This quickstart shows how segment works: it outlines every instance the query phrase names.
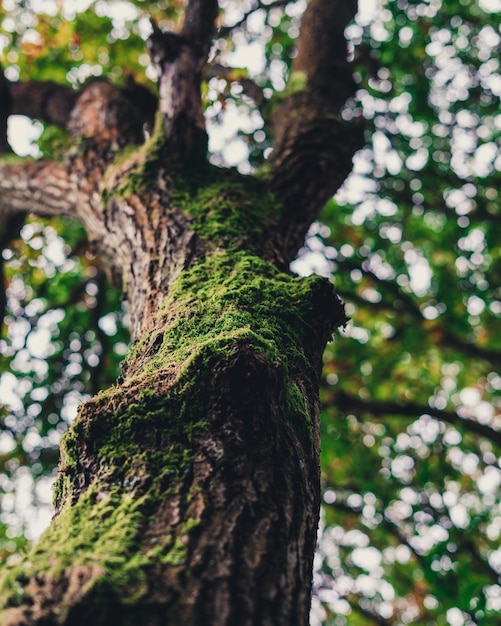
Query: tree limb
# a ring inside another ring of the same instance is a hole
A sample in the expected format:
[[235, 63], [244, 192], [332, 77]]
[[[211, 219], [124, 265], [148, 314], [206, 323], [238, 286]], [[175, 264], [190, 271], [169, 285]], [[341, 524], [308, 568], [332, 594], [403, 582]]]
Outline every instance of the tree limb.
[[69, 119], [69, 115], [78, 97], [79, 92], [69, 87], [52, 82], [30, 81], [26, 82], [9, 82], [9, 91], [12, 104], [11, 115], [24, 115], [33, 119], [38, 119], [51, 124], [59, 125], [64, 127]]
[[284, 211], [279, 235], [286, 259], [292, 259], [301, 245], [308, 228], [333, 193], [337, 190], [351, 170], [353, 154], [363, 145], [363, 129], [359, 123], [346, 123], [341, 116], [341, 111], [347, 98], [354, 93], [356, 88], [347, 59], [347, 50], [344, 30], [357, 11], [357, 0], [310, 0], [304, 15], [288, 89], [292, 92], [272, 116], [272, 128], [276, 145], [271, 157], [271, 187], [282, 200]]
[[337, 392], [337, 405], [341, 410], [348, 411], [354, 410], [368, 413], [376, 417], [392, 415], [400, 415], [405, 417], [416, 418], [421, 415], [425, 414], [464, 430], [482, 436], [501, 447], [501, 432], [492, 428], [473, 419], [468, 419], [464, 418], [454, 411], [440, 410], [429, 406], [425, 406], [414, 403], [401, 404], [396, 402], [373, 400], [370, 401], [361, 399], [344, 392]]
[[11, 101], [8, 84], [0, 65], [0, 154], [10, 152], [11, 149], [7, 139], [7, 126], [8, 118], [11, 112]]
[[183, 25], [180, 34], [198, 47], [202, 57], [207, 57], [212, 42], [212, 38], [215, 30], [215, 22], [218, 11], [218, 0], [185, 0], [185, 13]]
[[[9, 210], [0, 211], [0, 333], [1, 335], [5, 315], [7, 302], [6, 289], [6, 280], [4, 270], [3, 250], [18, 234], [24, 220], [24, 214], [15, 214]], [[12, 152], [11, 148], [8, 142], [7, 131], [7, 126], [8, 118], [11, 112], [11, 100], [7, 81], [0, 66], [0, 154], [7, 154]]]
[[204, 80], [209, 80], [215, 77], [224, 79], [229, 83], [233, 82], [239, 84], [242, 88], [243, 94], [253, 100], [255, 104], [259, 107], [264, 103], [264, 93], [262, 88], [253, 80], [245, 76], [235, 76], [236, 73], [234, 68], [223, 65], [219, 63], [212, 63], [205, 66], [203, 73]]
[[171, 168], [179, 169], [189, 162], [206, 162], [207, 138], [201, 99], [200, 86], [203, 67], [206, 62], [212, 39], [218, 7], [217, 0], [186, 0], [184, 23], [179, 33], [163, 32], [152, 21], [153, 31], [147, 43], [148, 50], [158, 74], [159, 108], [162, 120], [162, 129], [164, 136], [164, 158]]
[[351, 66], [347, 59], [347, 45], [344, 33], [345, 29], [353, 19], [357, 11], [358, 4], [357, 0], [310, 0], [302, 20], [301, 31], [297, 46], [297, 54], [293, 66], [293, 72], [302, 72], [306, 75], [308, 89], [314, 92], [316, 96], [325, 100], [333, 111], [339, 112], [348, 98], [353, 95], [356, 86], [353, 79]]
[[[70, 119], [71, 113], [82, 93], [87, 89], [88, 85], [77, 91], [68, 86], [49, 81], [8, 82], [4, 78], [5, 96], [1, 93], [0, 101], [9, 96], [10, 102], [10, 115], [24, 115], [32, 119], [37, 119], [46, 123], [66, 127]], [[157, 97], [145, 87], [134, 82], [133, 77], [129, 77], [124, 87], [114, 88], [129, 100], [129, 105], [134, 108], [134, 115], [141, 118], [144, 123], [152, 124], [157, 105]], [[92, 82], [104, 83], [103, 79]]]
[[254, 13], [259, 10], [263, 10], [268, 11], [274, 8], [278, 8], [283, 7], [295, 1], [296, 0], [276, 0], [267, 4], [263, 3], [262, 0], [258, 0], [258, 2], [250, 9], [236, 22], [231, 25], [223, 26], [218, 29], [217, 34], [220, 37], [228, 37], [234, 29], [241, 27], [248, 19]]
[[356, 269], [369, 278], [392, 296], [391, 300], [383, 299], [379, 302], [372, 302], [357, 293], [342, 289], [338, 290], [339, 295], [346, 300], [351, 300], [364, 306], [379, 310], [393, 311], [398, 310], [407, 313], [420, 323], [428, 325], [428, 333], [433, 336], [436, 344], [457, 350], [471, 357], [486, 360], [494, 366], [501, 366], [501, 353], [497, 350], [491, 350], [478, 345], [459, 336], [448, 329], [446, 325], [447, 321], [440, 318], [432, 321], [425, 319], [419, 307], [410, 294], [406, 293], [393, 281], [380, 278], [372, 271], [357, 264], [346, 260], [341, 262], [337, 261], [338, 267], [346, 271]]
[[348, 598], [350, 605], [354, 611], [360, 614], [364, 619], [368, 619], [373, 623], [379, 626], [394, 626], [395, 623], [393, 619], [392, 620], [388, 620], [376, 613], [368, 609], [364, 608], [360, 605], [360, 599], [364, 597], [358, 594], [351, 594]]
[[3, 255], [3, 250], [7, 247], [11, 240], [15, 238], [19, 235], [19, 231], [24, 221], [24, 213], [18, 214], [14, 214], [8, 211], [0, 213], [0, 337], [2, 333], [3, 323], [5, 316], [7, 304], [7, 297], [6, 290], [7, 286]]

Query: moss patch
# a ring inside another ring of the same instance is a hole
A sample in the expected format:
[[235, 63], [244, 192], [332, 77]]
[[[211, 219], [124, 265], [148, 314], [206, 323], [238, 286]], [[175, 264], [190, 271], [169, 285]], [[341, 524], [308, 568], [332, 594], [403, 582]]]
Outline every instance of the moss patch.
[[[267, 354], [274, 363], [286, 363], [292, 357], [305, 363], [303, 346], [320, 313], [325, 315], [325, 307], [331, 305], [334, 298], [333, 289], [326, 279], [316, 276], [305, 278], [292, 277], [280, 271], [273, 265], [245, 252], [217, 252], [178, 277], [157, 314], [157, 331], [135, 344], [126, 359], [125, 369], [139, 359], [141, 376], [149, 375], [172, 363], [184, 363], [184, 368], [189, 367], [189, 362], [204, 352], [220, 351], [227, 356], [237, 340], [246, 339], [256, 348]], [[179, 376], [187, 376], [183, 370]]]
[[129, 147], [117, 153], [113, 163], [105, 173], [101, 192], [104, 208], [114, 198], [128, 199], [149, 190], [161, 189], [166, 198], [170, 197], [168, 210], [180, 210], [192, 219], [191, 228], [202, 238], [223, 249], [245, 249], [251, 252], [261, 251], [267, 233], [280, 217], [280, 204], [268, 188], [267, 181], [257, 176], [244, 176], [234, 169], [219, 168], [205, 163], [195, 163], [187, 165], [173, 176], [168, 176], [164, 168], [166, 148], [161, 119], [157, 119], [155, 130], [151, 138], [140, 147]]
[[[101, 596], [109, 603], [111, 598], [121, 605], [132, 605], [149, 592], [147, 578], [153, 564], [181, 565], [186, 555], [190, 535], [201, 521], [197, 514], [179, 517], [178, 508], [185, 508], [194, 492], [185, 487], [191, 484], [194, 458], [193, 434], [202, 428], [195, 410], [198, 402], [181, 404], [175, 389], [170, 397], [146, 395], [142, 401], [111, 411], [103, 396], [83, 406], [77, 419], [65, 438], [60, 474], [56, 486], [56, 498], [65, 501], [62, 509], [49, 528], [20, 565], [5, 569], [0, 584], [0, 611], [19, 605], [35, 594], [39, 580], [47, 593], [54, 583], [54, 600], [60, 616], [90, 592], [98, 603]], [[83, 474], [83, 447], [89, 444], [96, 448], [94, 466], [84, 468], [93, 478], [92, 484], [74, 501], [75, 486]], [[56, 596], [71, 585], [75, 571], [88, 578], [73, 598]], [[162, 532], [152, 532], [163, 502], [176, 503], [170, 511], [162, 512], [158, 524]]]
[[151, 137], [139, 147], [135, 146], [129, 146], [117, 152], [112, 163], [105, 174], [101, 193], [104, 208], [112, 197], [117, 197], [126, 199], [147, 189], [157, 181], [165, 148], [165, 138], [162, 117], [158, 114], [155, 120], [155, 127]]
[[278, 219], [280, 211], [279, 205], [273, 194], [269, 191], [265, 182], [255, 177], [241, 175], [235, 170], [208, 166], [195, 172], [190, 172], [186, 175], [177, 177], [173, 183], [172, 198], [173, 205], [192, 218], [191, 228], [201, 237], [226, 250], [243, 249], [252, 252], [262, 247], [264, 236], [274, 222]]

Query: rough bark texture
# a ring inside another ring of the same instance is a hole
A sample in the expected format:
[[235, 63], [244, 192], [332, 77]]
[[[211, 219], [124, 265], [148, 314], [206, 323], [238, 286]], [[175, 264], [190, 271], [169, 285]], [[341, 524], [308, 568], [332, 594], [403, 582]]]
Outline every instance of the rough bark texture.
[[[57, 516], [27, 559], [5, 571], [0, 581], [0, 624], [7, 626], [108, 624], [133, 625], [306, 625], [319, 505], [318, 381], [323, 348], [334, 328], [344, 322], [343, 308], [327, 279], [298, 279], [283, 271], [301, 243], [307, 227], [348, 172], [360, 135], [347, 133], [339, 115], [340, 104], [318, 76], [332, 67], [327, 53], [315, 60], [312, 46], [302, 42], [295, 70], [308, 81], [284, 100], [275, 127], [276, 151], [266, 181], [209, 166], [204, 157], [206, 142], [199, 92], [201, 70], [208, 51], [218, 2], [188, 0], [186, 20], [179, 34], [154, 33], [149, 47], [159, 72], [159, 107], [153, 137], [141, 146], [141, 128], [151, 116], [151, 98], [131, 98], [128, 91], [98, 80], [78, 94], [47, 87], [30, 114], [65, 124], [76, 144], [62, 162], [0, 165], [0, 210], [18, 215], [29, 210], [44, 214], [66, 214], [81, 220], [115, 283], [121, 285], [128, 301], [134, 341], [117, 384], [85, 404], [64, 440], [55, 496]], [[343, 3], [313, 0], [305, 16], [303, 38], [315, 37], [318, 24], [311, 12], [327, 17]], [[330, 24], [335, 27], [332, 53], [344, 54], [342, 30], [356, 8], [350, 1]], [[71, 109], [65, 118], [56, 102], [70, 98]], [[22, 87], [9, 86], [13, 110]]]

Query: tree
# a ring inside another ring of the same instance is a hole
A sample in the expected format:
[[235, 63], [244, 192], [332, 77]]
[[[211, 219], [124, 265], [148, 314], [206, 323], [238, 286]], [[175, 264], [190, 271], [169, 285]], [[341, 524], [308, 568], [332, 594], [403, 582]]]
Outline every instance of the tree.
[[[32, 17], [23, 6], [5, 26], [4, 60], [10, 97], [18, 90], [10, 111], [33, 115], [47, 88], [65, 104], [43, 108], [46, 126], [39, 145], [45, 160], [59, 161], [59, 185], [68, 170], [82, 173], [94, 158], [94, 177], [108, 167], [99, 191], [107, 210], [103, 218], [111, 227], [120, 209], [134, 200], [130, 215], [140, 215], [143, 206], [168, 206], [175, 273], [165, 277], [150, 335], [133, 343], [118, 384], [84, 407], [66, 439], [67, 461], [58, 480], [60, 496], [80, 501], [76, 507], [67, 506], [27, 563], [41, 562], [37, 580], [13, 558], [3, 580], [3, 599], [22, 607], [24, 590], [38, 595], [34, 610], [52, 612], [49, 595], [61, 606], [75, 603], [67, 619], [88, 621], [91, 608], [111, 601], [115, 615], [146, 623], [161, 602], [170, 603], [170, 616], [178, 597], [159, 595], [160, 568], [171, 590], [230, 582], [238, 603], [201, 598], [204, 610], [232, 606], [228, 622], [244, 623], [244, 612], [259, 611], [255, 623], [266, 623], [265, 611], [294, 610], [293, 617], [271, 617], [271, 623], [305, 623], [318, 499], [315, 453], [307, 441], [315, 432], [317, 374], [314, 365], [333, 326], [326, 317], [325, 305], [342, 314], [330, 289], [317, 277], [304, 282], [287, 278], [287, 267], [322, 205], [321, 223], [313, 223], [297, 261], [333, 277], [352, 321], [325, 353], [321, 420], [324, 511], [314, 576], [314, 624], [492, 624], [500, 607], [498, 418], [499, 306], [498, 160], [495, 146], [499, 139], [496, 50], [500, 40], [492, 17], [493, 3], [394, 0], [370, 18], [362, 13], [346, 31], [359, 91], [344, 109], [343, 102], [354, 93], [342, 33], [356, 7], [310, 1], [297, 41], [301, 2], [268, 3], [223, 3], [210, 62], [202, 71], [202, 102], [209, 125], [218, 117], [243, 111], [251, 166], [261, 168], [257, 178], [207, 166], [196, 110], [178, 103], [191, 116], [153, 121], [157, 103], [144, 76], [144, 20], [139, 13], [128, 22], [106, 14], [101, 3], [75, 16]], [[6, 555], [23, 541], [13, 526], [10, 496], [26, 465], [42, 476], [54, 466], [53, 444], [77, 395], [91, 395], [113, 383], [115, 365], [126, 343], [118, 292], [131, 278], [120, 279], [122, 256], [101, 264], [115, 240], [107, 234], [104, 253], [95, 256], [77, 224], [56, 216], [44, 222], [32, 217], [3, 257], [9, 288], [8, 336], [1, 347], [25, 404], [6, 406], [0, 450], [6, 450], [0, 482], [4, 492], [0, 546]], [[81, 120], [93, 123], [92, 114], [67, 117], [86, 77], [103, 69], [118, 86], [91, 82], [95, 96], [111, 104], [114, 137], [125, 138], [123, 119], [142, 146], [111, 155], [105, 138], [86, 131]], [[91, 555], [70, 540], [60, 554], [64, 565], [45, 559], [43, 550], [66, 532], [60, 518], [73, 515], [75, 534], [88, 504], [97, 507], [91, 520], [100, 534], [76, 537], [82, 547], [94, 543]], [[231, 46], [244, 40], [265, 42], [266, 63], [250, 75], [231, 62]], [[175, 26], [181, 3], [148, 7], [157, 23], [192, 39], [197, 19]], [[361, 115], [365, 118], [367, 144], [357, 157], [351, 186], [329, 199], [350, 168], [351, 156], [359, 140]], [[172, 55], [177, 39], [155, 30], [149, 44], [153, 59]], [[7, 157], [1, 172], [43, 171], [44, 161], [26, 165]], [[147, 304], [132, 310], [132, 319], [150, 319], [147, 306], [156, 289], [133, 300]], [[35, 338], [45, 333], [53, 338], [43, 368]], [[25, 98], [28, 80], [70, 82], [74, 90], [39, 84]], [[211, 528], [208, 519], [216, 520], [196, 568], [187, 566]], [[48, 194], [56, 214], [72, 196]], [[62, 242], [66, 245], [58, 260], [42, 241]], [[118, 291], [105, 284], [102, 265], [112, 268]], [[168, 135], [181, 154], [174, 163], [164, 147]], [[88, 475], [113, 484], [106, 490], [85, 482]], [[126, 436], [120, 436], [115, 423], [124, 406]], [[160, 187], [155, 184], [159, 161], [169, 170]], [[142, 111], [136, 131], [130, 111], [130, 100]], [[52, 123], [68, 125], [74, 136], [68, 141]], [[150, 540], [153, 544], [127, 561], [122, 557]], [[154, 422], [154, 428], [132, 437], [136, 425]], [[166, 406], [184, 419], [181, 430], [167, 413]], [[276, 574], [294, 558], [289, 580]], [[152, 258], [151, 268], [169, 269], [168, 261]], [[155, 383], [137, 400], [146, 375]], [[17, 214], [7, 232], [9, 240], [19, 227]], [[22, 609], [9, 608], [9, 619], [18, 621]], [[185, 228], [195, 233], [188, 242], [178, 238]], [[224, 571], [224, 550], [236, 556]], [[278, 594], [276, 605], [257, 585]], [[141, 124], [152, 137], [144, 145]], [[295, 531], [287, 523], [293, 506]], [[168, 61], [158, 73], [166, 81]], [[211, 162], [221, 158], [213, 144]], [[130, 224], [113, 232], [132, 233]], [[135, 79], [123, 79], [123, 66]], [[223, 493], [214, 488], [232, 481]], [[204, 8], [194, 1], [188, 11]]]
[[[218, 6], [215, 0], [188, 0], [178, 32], [163, 32], [155, 23], [147, 44], [158, 76], [158, 100], [135, 82], [120, 88], [104, 80], [92, 81], [79, 90], [53, 83], [3, 81], [3, 119], [16, 112], [64, 126], [74, 142], [61, 161], [47, 160], [2, 165], [2, 218], [8, 221], [28, 212], [78, 218], [114, 284], [122, 287], [130, 315], [132, 344], [117, 382], [81, 406], [77, 418], [64, 439], [54, 497], [57, 516], [25, 560], [6, 571], [2, 584], [3, 621], [9, 624], [77, 624], [88, 623], [155, 624], [306, 623], [319, 507], [318, 380], [322, 353], [331, 332], [345, 320], [342, 306], [327, 279], [293, 279], [286, 271], [313, 220], [350, 171], [352, 155], [361, 144], [361, 133], [347, 127], [339, 112], [354, 85], [346, 58], [344, 29], [356, 11], [356, 3], [311, 2], [305, 13], [288, 91], [270, 119], [275, 145], [266, 175], [260, 178], [209, 165], [200, 84], [215, 28]], [[151, 127], [151, 136], [144, 142], [144, 125]]]

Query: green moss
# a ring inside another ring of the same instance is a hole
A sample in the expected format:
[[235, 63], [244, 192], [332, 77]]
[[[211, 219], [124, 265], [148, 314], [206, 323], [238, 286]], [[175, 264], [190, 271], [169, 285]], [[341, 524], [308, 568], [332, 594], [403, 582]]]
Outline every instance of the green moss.
[[[188, 541], [190, 531], [197, 527], [201, 521], [190, 518], [184, 522], [180, 531], [176, 537], [172, 546], [168, 551], [164, 551], [159, 555], [159, 559], [163, 564], [178, 565], [182, 565], [185, 561], [187, 553]], [[156, 552], [156, 550], [151, 552]]]
[[[126, 359], [125, 370], [135, 372], [131, 381], [158, 376], [160, 371], [175, 367], [180, 393], [194, 402], [197, 396], [193, 384], [203, 386], [206, 379], [211, 378], [214, 363], [229, 361], [238, 350], [238, 345], [246, 344], [256, 352], [264, 354], [271, 365], [279, 368], [288, 384], [287, 396], [284, 401], [292, 426], [305, 437], [311, 437], [311, 427], [303, 393], [294, 381], [294, 372], [310, 365], [304, 349], [317, 322], [317, 312], [333, 305], [334, 296], [332, 287], [327, 280], [317, 276], [305, 278], [293, 277], [281, 272], [273, 265], [245, 252], [217, 252], [178, 277], [157, 314], [156, 327], [160, 329], [135, 344]], [[192, 423], [179, 422], [178, 426], [186, 433], [195, 432], [204, 425], [196, 419]], [[205, 401], [201, 398], [202, 410]]]
[[63, 467], [64, 474], [58, 480], [59, 493], [64, 492], [66, 505], [22, 564], [5, 571], [0, 584], [0, 610], [20, 604], [29, 591], [30, 579], [35, 575], [57, 580], [71, 570], [92, 573], [84, 591], [116, 597], [121, 604], [132, 604], [147, 593], [146, 570], [152, 563], [181, 564], [186, 556], [189, 534], [199, 523], [198, 519], [185, 520], [165, 529], [159, 540], [152, 536], [152, 549], [145, 551], [144, 533], [148, 528], [150, 517], [157, 511], [160, 502], [176, 496], [184, 479], [191, 471], [194, 456], [190, 434], [184, 433], [177, 443], [170, 446], [158, 440], [150, 443], [141, 437], [141, 422], [152, 421], [158, 432], [165, 432], [165, 440], [174, 439], [170, 426], [179, 432], [182, 422], [191, 420], [188, 409], [177, 414], [179, 404], [164, 399], [151, 409], [151, 405], [134, 405], [125, 413], [118, 411], [107, 418], [98, 416], [106, 422], [104, 429], [98, 422], [86, 422], [85, 416], [80, 416], [65, 442], [66, 455], [73, 457], [83, 428], [96, 446], [100, 447], [94, 482], [76, 502], [72, 503], [72, 486], [78, 473], [78, 464]]
[[191, 227], [199, 236], [224, 249], [245, 249], [252, 252], [263, 240], [263, 235], [279, 215], [279, 204], [267, 187], [266, 182], [254, 177], [241, 175], [235, 170], [223, 169], [210, 166], [177, 178], [173, 181], [173, 205], [180, 209], [193, 219]]
[[[326, 280], [317, 276], [305, 278], [293, 277], [281, 272], [273, 265], [245, 252], [217, 252], [178, 277], [157, 314], [157, 326], [163, 330], [136, 343], [126, 359], [126, 366], [141, 358], [141, 376], [149, 375], [173, 363], [183, 363], [183, 368], [189, 368], [191, 360], [217, 353], [227, 357], [237, 341], [246, 340], [257, 349], [266, 353], [274, 363], [286, 362], [291, 356], [305, 363], [302, 346], [316, 318], [312, 315], [320, 294], [332, 297], [332, 288]], [[186, 376], [182, 370], [179, 376]]]
[[[102, 574], [93, 576], [89, 584], [88, 589], [106, 575], [107, 584], [117, 589], [127, 587], [133, 582], [136, 589], [141, 578], [141, 568], [147, 560], [133, 549], [137, 543], [138, 531], [143, 521], [141, 509], [144, 505], [144, 499], [135, 500], [131, 494], [125, 493], [117, 487], [111, 492], [101, 493], [97, 483], [86, 492], [75, 506], [67, 507], [60, 516], [55, 519], [40, 541], [31, 551], [28, 558], [20, 565], [3, 574], [0, 589], [0, 608], [6, 608], [22, 602], [30, 578], [33, 574], [50, 573], [51, 578], [56, 580], [69, 568], [80, 568]], [[11, 590], [16, 590], [15, 596]], [[62, 612], [65, 606], [60, 606]]]
[[291, 73], [287, 82], [286, 88], [283, 93], [287, 96], [302, 90], [306, 88], [308, 79], [306, 72], [300, 71], [295, 71]]
[[55, 161], [63, 159], [65, 154], [74, 147], [75, 142], [75, 138], [69, 135], [69, 133], [64, 129], [55, 125], [46, 125], [38, 141], [38, 147], [44, 157]]
[[[280, 205], [268, 188], [266, 181], [256, 176], [243, 176], [236, 170], [219, 168], [205, 164], [196, 163], [187, 166], [167, 183], [171, 197], [170, 203], [173, 209], [181, 210], [192, 220], [191, 227], [199, 236], [219, 247], [227, 249], [246, 249], [254, 252], [262, 242], [264, 234], [279, 217]], [[151, 138], [140, 148], [127, 148], [117, 154], [113, 164], [106, 172], [101, 192], [104, 206], [113, 198], [128, 198], [154, 186], [162, 172], [163, 162], [165, 158], [165, 147], [160, 118]]]
[[153, 133], [149, 139], [139, 147], [135, 146], [128, 146], [117, 152], [111, 165], [105, 173], [101, 194], [104, 208], [113, 196], [126, 199], [150, 187], [157, 179], [165, 146], [165, 138], [161, 114], [157, 114]]

